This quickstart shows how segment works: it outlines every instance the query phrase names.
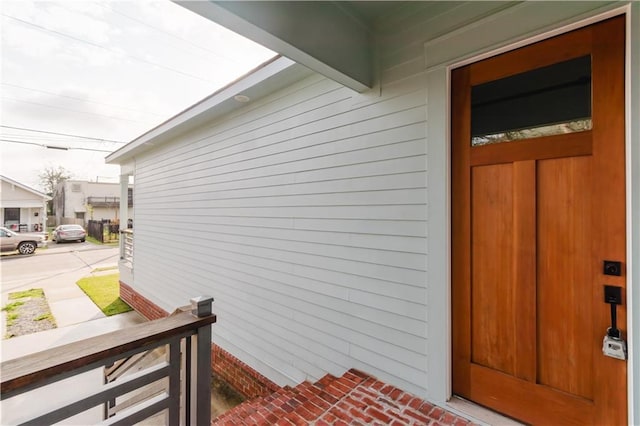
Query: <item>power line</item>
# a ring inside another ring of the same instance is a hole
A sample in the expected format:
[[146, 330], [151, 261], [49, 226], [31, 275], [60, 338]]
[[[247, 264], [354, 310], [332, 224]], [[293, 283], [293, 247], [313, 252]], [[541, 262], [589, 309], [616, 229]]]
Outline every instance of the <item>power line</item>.
[[54, 109], [84, 114], [106, 117], [107, 118], [132, 122], [150, 125], [152, 123], [147, 121], [143, 121], [135, 120], [114, 116], [103, 114], [84, 111], [56, 106], [54, 106], [36, 102], [23, 100], [4, 96], [0, 96], [0, 98], [16, 102], [19, 102], [36, 105]]
[[237, 60], [210, 49], [207, 48], [194, 43], [188, 39], [173, 33], [157, 27], [138, 19], [128, 15], [120, 11], [115, 9], [109, 5], [101, 3], [97, 3], [98, 6], [108, 9], [112, 12], [119, 15], [145, 26], [186, 43], [220, 58], [228, 61], [233, 62], [238, 65], [242, 64]]
[[0, 137], [9, 138], [14, 140], [45, 143], [76, 144], [83, 146], [94, 146], [99, 145], [107, 147], [116, 146], [122, 146], [122, 145], [111, 142], [88, 140], [78, 139], [67, 137], [48, 135], [35, 135], [0, 131]]
[[5, 128], [16, 130], [20, 130], [32, 132], [48, 134], [73, 137], [98, 141], [111, 142], [115, 143], [126, 144], [127, 142], [112, 140], [104, 138], [89, 137], [85, 136], [71, 134], [40, 130], [28, 128], [11, 126], [4, 125], [0, 125], [0, 127]]
[[41, 147], [45, 145], [39, 143], [22, 141], [18, 141], [7, 139], [0, 139], [0, 141], [3, 141], [13, 143], [18, 143], [28, 145], [40, 146]]
[[113, 152], [113, 150], [104, 150], [88, 148], [76, 147], [64, 147], [52, 145], [42, 144], [32, 142], [20, 141], [8, 139], [0, 138], [0, 141], [11, 143], [23, 144], [28, 145], [33, 145], [42, 147], [50, 149], [63, 150], [67, 151], [70, 150], [78, 150], [98, 152], [102, 152], [109, 153]]
[[29, 22], [13, 16], [2, 13], [1, 15], [7, 18], [12, 19], [28, 26], [33, 27], [39, 30], [70, 39], [117, 54], [118, 55], [122, 55], [141, 62], [173, 72], [209, 83], [217, 84], [216, 82], [211, 80], [202, 78], [198, 76], [175, 69], [158, 63], [152, 62], [142, 58], [106, 47], [99, 44], [88, 41], [54, 30], [35, 24]]
[[4, 128], [0, 133], [0, 137], [8, 138], [23, 141], [50, 143], [69, 143], [76, 144], [74, 143], [87, 144], [105, 144], [116, 145], [109, 142], [101, 142], [90, 140], [75, 139], [73, 138], [50, 135], [29, 134], [10, 132], [4, 131]]
[[2, 85], [36, 92], [43, 93], [51, 95], [75, 100], [90, 103], [121, 109], [144, 114], [153, 115], [159, 117], [164, 117], [163, 115], [150, 112], [142, 111], [131, 108], [95, 101], [80, 98], [67, 95], [64, 95], [44, 90], [32, 88], [27, 87], [9, 83], [1, 82]]
[[[14, 138], [18, 138], [22, 140], [36, 140], [57, 141], [68, 141], [79, 142], [77, 141], [85, 142], [80, 140], [76, 140], [73, 138], [52, 135], [38, 134], [29, 134], [22, 132], [13, 132], [4, 130], [0, 130], [0, 136]], [[86, 141], [87, 142], [101, 143], [96, 141]]]

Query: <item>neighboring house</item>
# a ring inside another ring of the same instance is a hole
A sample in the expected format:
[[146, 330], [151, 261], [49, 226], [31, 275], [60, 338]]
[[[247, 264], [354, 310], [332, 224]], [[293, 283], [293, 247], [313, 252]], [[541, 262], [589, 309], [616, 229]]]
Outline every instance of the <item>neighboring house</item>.
[[[79, 223], [85, 225], [90, 220], [119, 220], [120, 204], [120, 184], [114, 183], [93, 182], [77, 180], [66, 180], [58, 184], [55, 189], [53, 201], [56, 218], [56, 224]], [[133, 199], [133, 188], [130, 184], [127, 189], [127, 201], [128, 217], [132, 217]]]
[[51, 200], [51, 197], [5, 176], [0, 176], [1, 185], [0, 198], [0, 223], [4, 226], [17, 232], [27, 232], [42, 231], [47, 222], [47, 211], [46, 207], [47, 201]]
[[[233, 364], [246, 372], [242, 379], [289, 385], [356, 368], [444, 407], [466, 412], [458, 396], [527, 423], [620, 424], [640, 423], [640, 119], [640, 2], [221, 2], [184, 2], [185, 7], [283, 54], [109, 155], [106, 162], [120, 165], [124, 192], [130, 175], [135, 177], [134, 254], [132, 263], [121, 262], [121, 295], [151, 318], [173, 310], [189, 297], [205, 294], [215, 296], [214, 369], [229, 379]], [[603, 355], [602, 344], [612, 318], [603, 294], [605, 283], [622, 289], [616, 323], [628, 345], [627, 361]], [[604, 260], [620, 262], [620, 271], [604, 268]]]

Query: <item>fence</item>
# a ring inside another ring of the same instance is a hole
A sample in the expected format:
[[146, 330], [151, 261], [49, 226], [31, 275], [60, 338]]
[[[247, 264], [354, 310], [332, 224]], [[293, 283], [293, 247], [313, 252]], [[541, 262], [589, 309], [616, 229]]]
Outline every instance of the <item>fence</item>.
[[111, 242], [115, 242], [119, 241], [119, 223], [106, 220], [99, 221], [89, 220], [87, 228], [88, 235], [102, 243]]

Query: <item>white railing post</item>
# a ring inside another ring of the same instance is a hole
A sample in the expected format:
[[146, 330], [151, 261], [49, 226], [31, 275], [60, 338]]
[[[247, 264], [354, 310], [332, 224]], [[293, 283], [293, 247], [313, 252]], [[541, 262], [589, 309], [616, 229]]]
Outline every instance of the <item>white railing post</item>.
[[[129, 174], [120, 174], [120, 194], [119, 217], [120, 229], [121, 231], [127, 229], [128, 218], [128, 198], [129, 178]], [[120, 249], [120, 258], [123, 259], [125, 258], [125, 247], [121, 237], [120, 239], [119, 245]], [[119, 235], [122, 237], [122, 234]]]
[[133, 264], [134, 242], [133, 231], [130, 229], [121, 229], [120, 232], [121, 260], [130, 268], [128, 269], [133, 269]]

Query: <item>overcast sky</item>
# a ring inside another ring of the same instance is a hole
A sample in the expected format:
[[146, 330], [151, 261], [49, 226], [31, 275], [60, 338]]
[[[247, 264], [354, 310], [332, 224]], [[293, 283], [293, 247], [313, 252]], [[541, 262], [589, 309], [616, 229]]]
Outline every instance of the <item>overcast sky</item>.
[[[103, 163], [109, 152], [95, 152], [88, 149], [113, 151], [123, 145], [112, 141], [128, 142], [270, 58], [274, 53], [219, 26], [167, 0], [95, 1], [2, 1], [0, 5], [1, 47], [0, 101], [0, 174], [40, 190], [38, 174], [47, 166], [61, 166], [70, 171], [74, 179], [116, 182], [120, 167]], [[57, 150], [45, 148], [41, 145], [86, 149]], [[94, 139], [81, 139], [52, 133], [78, 135]]]

